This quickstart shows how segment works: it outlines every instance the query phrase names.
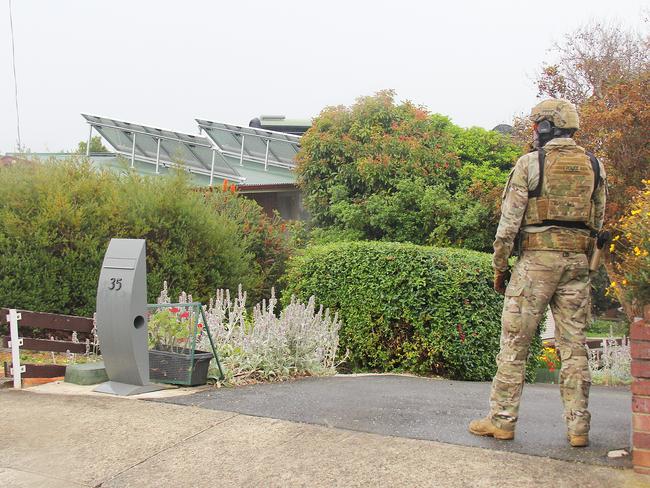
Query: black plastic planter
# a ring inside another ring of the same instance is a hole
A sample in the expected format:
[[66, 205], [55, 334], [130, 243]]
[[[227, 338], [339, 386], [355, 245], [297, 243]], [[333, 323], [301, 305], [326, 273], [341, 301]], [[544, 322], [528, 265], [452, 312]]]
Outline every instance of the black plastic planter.
[[187, 386], [196, 386], [206, 384], [207, 380], [208, 370], [210, 362], [214, 353], [183, 348], [171, 348], [167, 346], [159, 345], [149, 351], [150, 380], [154, 382], [175, 384]]

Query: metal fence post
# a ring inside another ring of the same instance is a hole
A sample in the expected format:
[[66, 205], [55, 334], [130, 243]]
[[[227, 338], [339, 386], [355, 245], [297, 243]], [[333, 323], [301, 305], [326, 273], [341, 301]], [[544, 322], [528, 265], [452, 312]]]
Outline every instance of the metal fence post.
[[134, 166], [135, 157], [136, 143], [136, 133], [134, 132], [132, 132], [133, 138], [132, 142], [131, 161], [131, 168], [135, 167]]
[[23, 342], [22, 338], [19, 337], [18, 330], [18, 320], [21, 320], [21, 314], [15, 309], [10, 309], [9, 313], [6, 317], [10, 324], [10, 339], [11, 337], [10, 345], [12, 352], [12, 366], [11, 373], [13, 377], [13, 384], [15, 389], [21, 389], [22, 383], [21, 373], [25, 371], [25, 366], [20, 365], [19, 347]]
[[90, 129], [89, 134], [86, 151], [86, 156], [90, 156], [91, 152], [91, 145], [92, 139], [93, 127], [94, 126], [90, 125]]

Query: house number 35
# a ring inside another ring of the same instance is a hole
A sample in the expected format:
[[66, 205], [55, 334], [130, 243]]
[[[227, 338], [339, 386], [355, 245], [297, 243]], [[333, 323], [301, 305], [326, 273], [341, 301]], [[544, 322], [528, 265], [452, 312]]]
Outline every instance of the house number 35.
[[122, 278], [110, 278], [110, 284], [108, 288], [110, 290], [119, 291], [122, 287]]

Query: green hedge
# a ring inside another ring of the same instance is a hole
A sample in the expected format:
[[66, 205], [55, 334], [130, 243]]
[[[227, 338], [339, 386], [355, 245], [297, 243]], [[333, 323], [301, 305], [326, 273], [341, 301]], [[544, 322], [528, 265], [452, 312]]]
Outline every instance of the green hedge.
[[97, 171], [87, 162], [72, 160], [41, 163], [23, 162], [0, 170], [0, 306], [89, 316], [94, 312], [97, 281], [103, 256], [111, 237], [147, 239], [147, 257], [149, 301], [155, 301], [164, 280], [168, 280], [171, 291], [192, 290], [195, 299], [205, 300], [218, 288], [236, 288], [240, 282], [248, 290], [258, 290], [261, 279], [258, 266], [238, 223], [217, 212], [189, 183], [187, 176], [180, 174], [163, 178], [146, 178], [127, 172], [123, 175]]
[[[377, 242], [341, 242], [308, 248], [301, 254], [290, 259], [286, 280], [285, 300], [292, 293], [303, 299], [315, 294], [319, 303], [338, 311], [344, 323], [340, 333], [341, 351], [349, 350], [349, 360], [354, 369], [387, 371], [404, 370], [420, 374], [440, 374], [450, 378], [468, 380], [490, 380], [496, 371], [495, 358], [499, 348], [500, 320], [503, 298], [492, 290], [492, 271], [490, 255], [469, 250], [425, 247], [410, 244]], [[541, 348], [540, 339], [536, 338], [531, 349], [533, 358]], [[535, 360], [528, 364], [529, 377], [534, 374]]]

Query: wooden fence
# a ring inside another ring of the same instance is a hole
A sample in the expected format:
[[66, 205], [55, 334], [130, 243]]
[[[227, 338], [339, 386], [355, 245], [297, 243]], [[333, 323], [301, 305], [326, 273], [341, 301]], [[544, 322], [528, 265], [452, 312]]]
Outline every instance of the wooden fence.
[[[19, 310], [17, 311], [22, 315], [18, 325], [22, 329], [34, 329], [75, 333], [91, 334], [94, 326], [92, 318]], [[19, 349], [46, 352], [65, 352], [85, 354], [88, 348], [88, 342], [75, 342], [71, 340], [55, 340], [38, 338], [22, 337], [22, 343]], [[26, 370], [20, 375], [24, 378], [51, 378], [65, 375], [65, 365], [45, 364], [23, 364]], [[6, 324], [9, 308], [0, 308], [0, 324]], [[3, 347], [8, 347], [12, 337], [7, 335], [1, 337]], [[5, 362], [5, 376], [10, 376], [8, 366]]]

